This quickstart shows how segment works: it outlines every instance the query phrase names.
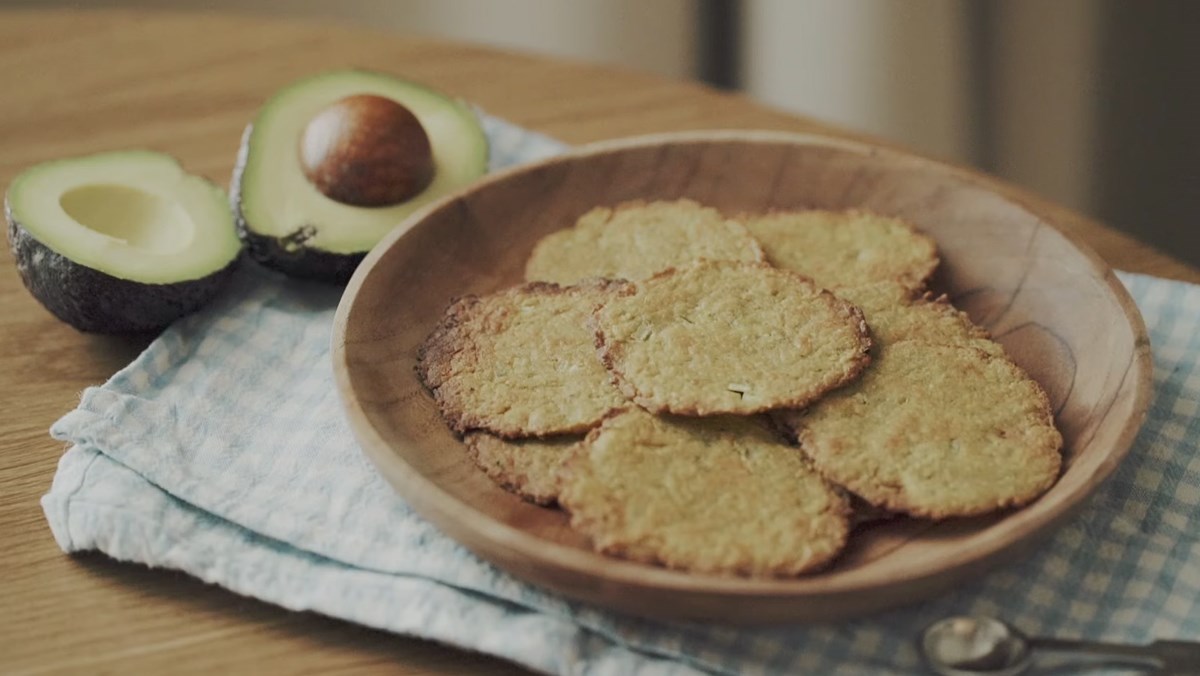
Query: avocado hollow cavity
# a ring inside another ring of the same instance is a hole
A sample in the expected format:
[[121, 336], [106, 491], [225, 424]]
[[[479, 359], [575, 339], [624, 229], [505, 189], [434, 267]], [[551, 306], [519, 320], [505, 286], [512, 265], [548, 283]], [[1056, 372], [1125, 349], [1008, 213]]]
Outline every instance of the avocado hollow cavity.
[[135, 187], [124, 185], [101, 184], [78, 186], [61, 195], [60, 203], [66, 214], [83, 226], [133, 248], [156, 254], [176, 253], [185, 249], [195, 236], [195, 227], [187, 213], [179, 204], [161, 196]]
[[186, 173], [173, 157], [152, 151], [119, 151], [47, 162], [25, 169], [10, 185], [5, 202], [9, 241], [21, 279], [33, 296], [60, 319], [83, 331], [109, 333], [155, 331], [204, 305], [215, 296], [231, 274], [241, 248], [223, 190], [206, 179]]

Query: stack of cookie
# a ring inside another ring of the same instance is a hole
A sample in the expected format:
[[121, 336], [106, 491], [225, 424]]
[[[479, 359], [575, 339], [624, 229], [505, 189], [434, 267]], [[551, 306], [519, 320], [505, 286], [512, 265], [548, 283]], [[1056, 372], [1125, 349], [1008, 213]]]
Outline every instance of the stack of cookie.
[[935, 243], [902, 221], [862, 212], [799, 211], [730, 217], [689, 200], [595, 208], [570, 227], [543, 238], [529, 257], [524, 285], [453, 302], [420, 351], [417, 372], [478, 465], [501, 485], [540, 505], [560, 504], [600, 552], [697, 572], [762, 576], [796, 575], [831, 562], [846, 545], [853, 523], [852, 495], [878, 513], [934, 518], [972, 515], [1027, 503], [1049, 488], [1059, 472], [1061, 437], [1055, 428], [1046, 395], [964, 314], [924, 290], [938, 263]]

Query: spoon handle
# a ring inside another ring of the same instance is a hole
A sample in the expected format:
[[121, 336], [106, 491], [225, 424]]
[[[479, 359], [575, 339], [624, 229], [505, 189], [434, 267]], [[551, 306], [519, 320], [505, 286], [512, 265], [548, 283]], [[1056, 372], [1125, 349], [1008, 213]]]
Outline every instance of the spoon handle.
[[1117, 644], [1095, 641], [1046, 638], [1037, 638], [1030, 641], [1032, 648], [1041, 651], [1086, 656], [1099, 659], [1141, 664], [1159, 667], [1176, 667], [1186, 665], [1194, 665], [1200, 670], [1200, 643], [1184, 641], [1157, 641], [1148, 645]]
[[1200, 642], [1176, 640], [1159, 640], [1150, 645], [1159, 650], [1159, 654], [1163, 659], [1167, 668], [1178, 674], [1200, 674]]

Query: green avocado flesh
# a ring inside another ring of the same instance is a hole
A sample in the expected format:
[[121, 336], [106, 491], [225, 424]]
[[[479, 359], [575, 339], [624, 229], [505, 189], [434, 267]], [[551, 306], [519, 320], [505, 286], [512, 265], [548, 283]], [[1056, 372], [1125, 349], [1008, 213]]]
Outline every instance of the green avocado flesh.
[[223, 190], [203, 178], [187, 174], [173, 157], [150, 151], [120, 151], [46, 162], [27, 169], [10, 184], [6, 199], [9, 239], [20, 275], [28, 290], [57, 317], [84, 331], [115, 333], [156, 330], [203, 305], [216, 293], [229, 274], [241, 248]]
[[[387, 233], [417, 209], [477, 179], [487, 171], [488, 142], [476, 115], [464, 104], [416, 84], [378, 73], [351, 70], [325, 73], [298, 82], [282, 90], [264, 105], [245, 133], [231, 186], [231, 200], [236, 214], [239, 233], [246, 241], [251, 255], [261, 263], [299, 277], [345, 282], [365, 253]], [[352, 206], [327, 197], [312, 184], [302, 168], [299, 142], [309, 122], [327, 107], [347, 97], [365, 94], [395, 100], [414, 114], [428, 136], [433, 155], [434, 171], [432, 181], [421, 192], [396, 205], [375, 207]]]

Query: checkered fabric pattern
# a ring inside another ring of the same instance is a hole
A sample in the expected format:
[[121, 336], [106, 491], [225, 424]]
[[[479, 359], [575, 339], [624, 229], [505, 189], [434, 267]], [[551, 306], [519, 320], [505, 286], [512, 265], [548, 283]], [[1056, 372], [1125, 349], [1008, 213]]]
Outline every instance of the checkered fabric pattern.
[[[913, 641], [916, 629], [946, 614], [981, 613], [1005, 617], [1027, 632], [1131, 641], [1200, 636], [1200, 287], [1122, 273], [1150, 328], [1155, 356], [1156, 400], [1133, 452], [1080, 513], [1031, 556], [921, 605], [836, 624], [755, 629], [658, 623], [619, 617], [542, 592], [482, 562], [418, 517], [373, 470], [354, 444], [335, 392], [328, 350], [337, 290], [278, 278], [248, 265], [220, 301], [167, 330], [145, 352], [102, 387], [87, 389], [78, 408], [53, 425], [52, 435], [70, 444], [42, 506], [63, 551], [99, 550], [117, 559], [183, 571], [246, 596], [501, 656], [542, 672], [582, 674], [909, 674], [922, 672]], [[496, 167], [552, 154], [562, 147], [545, 137], [487, 118]]]

